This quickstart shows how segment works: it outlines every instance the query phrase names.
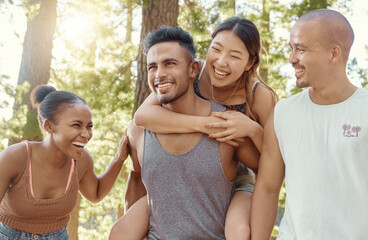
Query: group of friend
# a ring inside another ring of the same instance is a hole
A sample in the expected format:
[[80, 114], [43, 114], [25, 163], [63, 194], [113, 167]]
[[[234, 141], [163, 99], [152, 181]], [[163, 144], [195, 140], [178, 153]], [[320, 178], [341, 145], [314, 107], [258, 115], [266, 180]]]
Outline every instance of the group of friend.
[[108, 239], [239, 239], [268, 240], [275, 224], [280, 189], [284, 180], [286, 187], [285, 211], [279, 229], [278, 240], [362, 240], [366, 238], [365, 228], [368, 224], [368, 155], [368, 91], [353, 85], [347, 77], [346, 67], [354, 36], [353, 29], [343, 15], [333, 10], [321, 9], [302, 14], [290, 31], [290, 62], [295, 70], [297, 88], [307, 88], [300, 93], [279, 101], [276, 94], [259, 76], [257, 72], [260, 62], [261, 39], [256, 26], [249, 20], [238, 17], [229, 18], [220, 24], [213, 33], [206, 60], [195, 59], [195, 47], [191, 35], [179, 27], [163, 27], [150, 33], [144, 42], [147, 61], [148, 83], [153, 92], [138, 109], [123, 136], [116, 154], [105, 172], [99, 176], [95, 175], [92, 156], [85, 147], [92, 136], [92, 113], [86, 102], [72, 92], [60, 91], [46, 85], [36, 87], [31, 94], [32, 103], [37, 110], [40, 125], [48, 136], [43, 142], [25, 141], [8, 147], [0, 155], [0, 239], [69, 239], [66, 228], [71, 212], [76, 204], [79, 191], [88, 201], [99, 202], [109, 193], [126, 159], [130, 154], [131, 166], [125, 197], [126, 214], [113, 225]]

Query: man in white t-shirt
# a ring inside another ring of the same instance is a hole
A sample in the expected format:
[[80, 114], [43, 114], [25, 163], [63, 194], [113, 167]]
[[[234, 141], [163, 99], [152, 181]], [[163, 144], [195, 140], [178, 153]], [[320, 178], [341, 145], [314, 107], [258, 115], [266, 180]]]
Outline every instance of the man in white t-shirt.
[[366, 239], [366, 230], [368, 223], [368, 90], [353, 86], [346, 75], [346, 66], [349, 54], [354, 38], [353, 30], [344, 16], [336, 11], [323, 9], [309, 12], [303, 15], [292, 28], [290, 36], [290, 62], [295, 69], [296, 85], [301, 88], [309, 87], [300, 93], [278, 103], [266, 124], [264, 142], [255, 189], [252, 198], [251, 221], [251, 231], [252, 239], [269, 239], [276, 219], [279, 193], [284, 177], [286, 185], [286, 199], [285, 212], [279, 230], [278, 240], [361, 240]]

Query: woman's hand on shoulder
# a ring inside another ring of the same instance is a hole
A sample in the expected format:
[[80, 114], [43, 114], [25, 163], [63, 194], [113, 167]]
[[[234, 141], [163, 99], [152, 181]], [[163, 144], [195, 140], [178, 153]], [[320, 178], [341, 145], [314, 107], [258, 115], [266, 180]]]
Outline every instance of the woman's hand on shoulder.
[[128, 156], [129, 154], [129, 149], [128, 145], [129, 141], [127, 131], [129, 129], [126, 129], [120, 141], [117, 153], [116, 152], [115, 158], [117, 161], [121, 161], [124, 162]]
[[27, 159], [27, 151], [25, 143], [16, 143], [18, 144], [11, 145], [0, 154], [0, 203], [6, 191], [10, 185], [16, 183], [20, 178], [24, 171], [26, 167]]

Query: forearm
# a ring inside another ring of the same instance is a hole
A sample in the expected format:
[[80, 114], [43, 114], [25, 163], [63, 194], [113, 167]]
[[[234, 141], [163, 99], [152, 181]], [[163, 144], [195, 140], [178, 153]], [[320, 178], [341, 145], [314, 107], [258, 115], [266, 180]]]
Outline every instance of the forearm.
[[252, 169], [253, 172], [257, 173], [258, 169], [260, 154], [253, 141], [249, 138], [245, 138], [243, 142], [239, 143], [239, 147], [236, 150], [235, 155], [238, 161], [240, 161], [246, 166], [251, 169]]
[[257, 123], [255, 122], [253, 130], [249, 136], [253, 142], [260, 154], [262, 152], [263, 140], [264, 135], [264, 131], [262, 127]]
[[177, 113], [171, 111], [161, 106], [150, 106], [150, 109], [146, 111], [137, 111], [134, 116], [134, 120], [136, 125], [154, 132], [159, 133], [165, 134], [170, 133], [181, 133], [202, 132], [209, 131], [204, 127], [207, 122], [206, 117], [195, 116]]
[[131, 172], [128, 178], [126, 191], [125, 196], [125, 212], [137, 201], [141, 198], [146, 195], [146, 190], [144, 186], [140, 176], [140, 172]]
[[134, 121], [135, 125], [149, 130], [158, 133], [179, 133], [204, 132], [208, 131], [205, 127], [205, 125], [208, 121], [206, 117], [194, 116], [177, 113], [171, 111], [161, 106], [161, 105], [153, 94], [150, 94], [147, 98], [137, 110], [134, 116]]
[[121, 169], [124, 162], [124, 160], [119, 159], [116, 155], [113, 160], [109, 165], [105, 172], [99, 176], [98, 175], [98, 180], [97, 193], [96, 200], [97, 202], [102, 200], [111, 190], [116, 180], [119, 175]]
[[269, 240], [277, 217], [278, 201], [279, 196], [278, 192], [269, 192], [266, 190], [259, 187], [256, 182], [256, 186], [252, 196], [251, 211], [251, 240]]

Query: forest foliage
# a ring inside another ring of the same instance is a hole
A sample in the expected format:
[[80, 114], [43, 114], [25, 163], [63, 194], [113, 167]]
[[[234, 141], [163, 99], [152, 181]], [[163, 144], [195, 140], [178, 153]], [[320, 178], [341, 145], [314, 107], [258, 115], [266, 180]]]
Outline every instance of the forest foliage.
[[[96, 174], [100, 174], [105, 170], [115, 154], [121, 137], [133, 113], [137, 80], [139, 37], [142, 26], [142, 5], [151, 1], [129, 0], [58, 0], [57, 5], [57, 14], [49, 82], [58, 89], [72, 91], [86, 100], [93, 112], [94, 135], [87, 147], [94, 157]], [[257, 25], [261, 34], [263, 48], [260, 75], [276, 92], [280, 98], [285, 98], [300, 91], [292, 81], [292, 75], [284, 69], [288, 64], [288, 33], [294, 21], [306, 11], [319, 8], [333, 7], [344, 13], [349, 13], [349, 3], [353, 0], [291, 1], [287, 4], [277, 0], [221, 1], [195, 0], [178, 0], [179, 8], [178, 25], [190, 32], [194, 38], [197, 50], [197, 58], [204, 59], [211, 40], [211, 33], [219, 22], [233, 15], [249, 18]], [[126, 162], [122, 172], [110, 194], [101, 203], [93, 204], [82, 198], [80, 206], [78, 235], [80, 239], [106, 239], [113, 223], [122, 215], [124, 190], [129, 167]], [[0, 107], [10, 107], [15, 103], [20, 105], [16, 113], [16, 117], [9, 120], [0, 118], [0, 152], [6, 147], [8, 143], [3, 139], [14, 139], [21, 140], [25, 133], [23, 127], [29, 118], [33, 119], [28, 113], [26, 104], [22, 103], [31, 83], [25, 82], [15, 87], [10, 82], [9, 76], [0, 73], [0, 91], [9, 96], [0, 102]], [[348, 74], [361, 79], [362, 86], [368, 89], [367, 70], [359, 67], [356, 58], [349, 61]], [[0, 0], [0, 15], [12, 4], [24, 9], [24, 13], [30, 18], [35, 10], [27, 0], [17, 2]], [[282, 213], [285, 202], [285, 190], [283, 186], [280, 196], [280, 212]], [[19, 44], [24, 42], [23, 36], [19, 35]], [[32, 125], [37, 128], [37, 121]], [[79, 23], [85, 24], [80, 28]], [[73, 32], [68, 28], [74, 28]], [[274, 233], [277, 234], [277, 226]]]

